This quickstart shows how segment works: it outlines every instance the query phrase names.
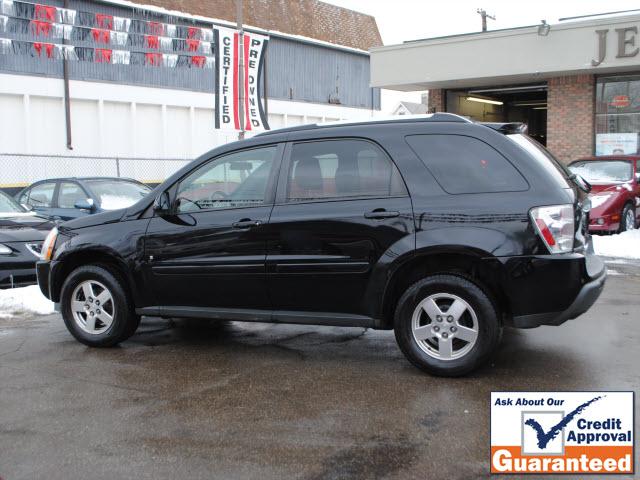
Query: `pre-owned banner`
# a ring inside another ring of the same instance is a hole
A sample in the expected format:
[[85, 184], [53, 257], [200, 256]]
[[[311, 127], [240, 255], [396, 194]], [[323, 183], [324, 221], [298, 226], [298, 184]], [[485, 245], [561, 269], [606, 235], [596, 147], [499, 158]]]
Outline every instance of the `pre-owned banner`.
[[[215, 63], [217, 84], [216, 93], [216, 109], [215, 128], [220, 129], [240, 130], [240, 119], [243, 119], [245, 131], [264, 130], [269, 129], [267, 120], [262, 102], [260, 90], [264, 68], [264, 52], [269, 38], [265, 36], [246, 32], [243, 36], [243, 48], [240, 52], [240, 36], [237, 30], [220, 27], [214, 30], [214, 40], [216, 47], [216, 59]], [[244, 69], [243, 81], [244, 101], [240, 106], [239, 89], [239, 71], [241, 54], [243, 59]]]

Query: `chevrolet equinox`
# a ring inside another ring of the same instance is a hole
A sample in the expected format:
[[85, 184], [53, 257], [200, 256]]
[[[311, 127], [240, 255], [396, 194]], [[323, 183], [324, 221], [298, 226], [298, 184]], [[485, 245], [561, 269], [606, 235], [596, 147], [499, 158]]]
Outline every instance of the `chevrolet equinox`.
[[59, 306], [68, 330], [79, 342], [96, 347], [112, 346], [133, 335], [142, 316], [181, 317], [393, 329], [400, 348], [412, 364], [435, 375], [460, 376], [481, 365], [497, 347], [504, 326], [523, 328], [560, 324], [585, 312], [597, 300], [607, 278], [603, 262], [594, 255], [588, 232], [588, 184], [561, 165], [548, 151], [527, 136], [521, 124], [479, 124], [453, 114], [441, 114], [344, 124], [307, 125], [268, 132], [214, 149], [177, 172], [132, 207], [71, 220], [50, 231], [36, 270], [41, 291]]

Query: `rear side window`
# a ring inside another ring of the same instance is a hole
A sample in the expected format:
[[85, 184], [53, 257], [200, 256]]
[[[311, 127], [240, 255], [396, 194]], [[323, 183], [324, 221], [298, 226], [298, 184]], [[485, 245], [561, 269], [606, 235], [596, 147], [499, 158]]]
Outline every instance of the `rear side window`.
[[300, 201], [357, 197], [382, 197], [406, 195], [406, 190], [397, 168], [383, 151], [372, 143], [360, 140], [346, 139], [342, 140], [328, 140], [297, 143], [293, 145], [291, 153], [291, 166], [289, 172], [287, 201], [291, 202]]
[[493, 148], [484, 142], [475, 138], [459, 135], [415, 135], [406, 137], [406, 141], [433, 175], [438, 183], [447, 193], [454, 194], [487, 193], [518, 191], [528, 190], [529, 186], [525, 179], [509, 161]]
[[53, 196], [55, 188], [55, 183], [43, 183], [32, 187], [29, 194], [28, 205], [32, 207], [51, 207], [53, 200]]

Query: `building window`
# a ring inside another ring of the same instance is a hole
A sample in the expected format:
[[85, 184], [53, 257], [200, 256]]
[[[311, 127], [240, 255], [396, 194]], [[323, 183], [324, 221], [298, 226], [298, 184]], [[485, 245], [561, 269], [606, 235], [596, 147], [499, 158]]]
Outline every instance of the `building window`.
[[640, 150], [640, 74], [631, 76], [602, 77], [597, 80], [596, 89], [596, 119], [595, 123], [596, 143], [596, 155], [637, 154]]

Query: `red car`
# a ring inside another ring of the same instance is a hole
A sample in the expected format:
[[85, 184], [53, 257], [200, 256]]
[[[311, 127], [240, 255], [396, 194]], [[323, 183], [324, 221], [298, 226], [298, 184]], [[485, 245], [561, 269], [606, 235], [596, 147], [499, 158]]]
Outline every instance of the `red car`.
[[592, 185], [590, 196], [592, 205], [591, 209], [589, 231], [594, 232], [616, 233], [636, 228], [640, 220], [640, 156], [622, 155], [617, 156], [613, 155], [582, 158], [571, 163], [568, 168], [574, 173], [579, 175]]

